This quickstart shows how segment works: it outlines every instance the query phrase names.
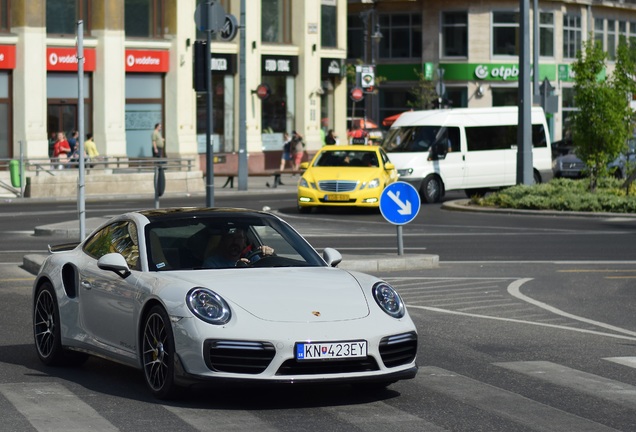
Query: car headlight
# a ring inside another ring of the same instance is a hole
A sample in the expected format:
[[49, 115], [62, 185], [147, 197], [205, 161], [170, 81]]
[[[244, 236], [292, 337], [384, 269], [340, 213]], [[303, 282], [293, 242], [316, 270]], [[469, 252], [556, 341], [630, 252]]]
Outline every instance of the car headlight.
[[382, 310], [392, 317], [397, 318], [402, 318], [405, 313], [405, 309], [403, 301], [395, 289], [385, 282], [378, 282], [373, 287], [373, 297]]
[[300, 187], [309, 188], [309, 185], [307, 181], [304, 177], [301, 177], [299, 181], [299, 185]]
[[227, 323], [231, 317], [231, 312], [227, 303], [216, 293], [206, 288], [197, 287], [190, 290], [186, 297], [186, 303], [191, 312], [200, 319], [211, 324], [220, 325]]
[[367, 188], [368, 189], [377, 188], [380, 184], [380, 179], [378, 178], [376, 178], [372, 180], [362, 185], [361, 189]]

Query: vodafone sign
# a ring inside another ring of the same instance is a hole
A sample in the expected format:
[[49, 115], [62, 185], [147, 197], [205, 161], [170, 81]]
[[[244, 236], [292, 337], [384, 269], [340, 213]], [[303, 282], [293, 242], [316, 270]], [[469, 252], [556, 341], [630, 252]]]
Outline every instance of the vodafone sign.
[[0, 69], [15, 69], [15, 46], [11, 45], [0, 45]]
[[126, 72], [149, 72], [154, 73], [169, 72], [169, 51], [165, 50], [125, 50], [125, 68]]
[[[47, 71], [77, 71], [78, 69], [77, 65], [78, 61], [76, 55], [76, 48], [47, 47]], [[84, 69], [87, 73], [95, 70], [95, 49], [91, 48], [84, 48]]]

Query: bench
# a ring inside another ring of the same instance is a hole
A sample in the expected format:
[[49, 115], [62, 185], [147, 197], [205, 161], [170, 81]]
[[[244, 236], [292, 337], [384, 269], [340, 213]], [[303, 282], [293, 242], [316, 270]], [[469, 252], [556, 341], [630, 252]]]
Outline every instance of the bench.
[[[277, 170], [275, 171], [251, 172], [247, 176], [254, 177], [267, 177], [272, 176], [274, 177], [273, 184], [266, 183], [267, 187], [276, 188], [280, 185], [283, 185], [281, 178], [281, 174], [289, 174], [293, 175], [298, 174], [302, 174], [304, 171], [296, 170]], [[222, 188], [229, 186], [233, 189], [234, 179], [239, 173], [216, 173], [215, 171], [214, 176], [217, 177], [227, 177], [227, 178]]]

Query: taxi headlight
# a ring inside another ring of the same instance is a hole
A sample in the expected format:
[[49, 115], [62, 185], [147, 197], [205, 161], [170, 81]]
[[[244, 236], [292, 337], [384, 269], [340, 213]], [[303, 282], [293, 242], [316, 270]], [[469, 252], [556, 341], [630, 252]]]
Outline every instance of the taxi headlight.
[[405, 307], [401, 298], [395, 289], [385, 282], [377, 282], [372, 289], [374, 299], [383, 311], [394, 318], [402, 318], [405, 313]]
[[205, 288], [197, 287], [190, 290], [186, 297], [186, 303], [191, 312], [200, 319], [211, 324], [220, 325], [225, 324], [231, 319], [231, 312], [227, 303], [217, 293]]
[[380, 179], [378, 178], [376, 178], [366, 183], [366, 185], [362, 184], [364, 185], [360, 188], [363, 189], [366, 187], [368, 189], [376, 188], [379, 187], [380, 183]]
[[301, 187], [308, 188], [310, 187], [308, 182], [307, 181], [304, 177], [301, 177], [298, 184], [300, 188]]

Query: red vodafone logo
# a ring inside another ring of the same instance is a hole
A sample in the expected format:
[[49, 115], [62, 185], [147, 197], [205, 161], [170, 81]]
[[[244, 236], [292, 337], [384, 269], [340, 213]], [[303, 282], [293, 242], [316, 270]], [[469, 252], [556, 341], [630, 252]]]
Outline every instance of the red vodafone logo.
[[157, 73], [169, 71], [169, 52], [165, 50], [126, 50], [125, 55], [125, 64], [126, 72], [152, 72]]
[[[47, 47], [47, 70], [52, 71], [78, 71], [78, 65], [77, 52], [75, 48], [51, 47]], [[84, 71], [89, 72], [95, 70], [95, 48], [85, 48], [83, 52], [84, 56]]]
[[364, 94], [363, 90], [359, 87], [355, 87], [350, 91], [350, 96], [353, 101], [358, 102], [364, 99]]

